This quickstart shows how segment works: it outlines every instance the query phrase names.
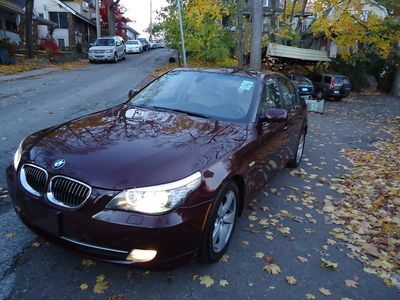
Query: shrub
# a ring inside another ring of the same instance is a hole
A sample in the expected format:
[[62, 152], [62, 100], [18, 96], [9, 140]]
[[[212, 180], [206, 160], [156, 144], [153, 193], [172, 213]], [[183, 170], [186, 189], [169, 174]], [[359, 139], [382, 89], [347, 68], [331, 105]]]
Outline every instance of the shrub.
[[54, 40], [48, 39], [44, 39], [42, 43], [42, 44], [46, 50], [48, 54], [53, 56], [60, 55], [60, 49], [56, 42]]
[[75, 47], [75, 51], [78, 53], [82, 53], [83, 48], [82, 50], [82, 44], [81, 43], [77, 43]]

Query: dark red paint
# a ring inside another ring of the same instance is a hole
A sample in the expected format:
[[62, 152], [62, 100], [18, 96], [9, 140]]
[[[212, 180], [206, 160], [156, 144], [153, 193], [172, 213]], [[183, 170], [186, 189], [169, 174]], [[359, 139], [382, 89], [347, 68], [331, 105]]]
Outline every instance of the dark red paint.
[[[259, 85], [251, 121], [246, 124], [210, 120], [174, 113], [135, 108], [125, 104], [65, 123], [42, 131], [32, 135], [25, 140], [20, 166], [28, 162], [46, 168], [50, 177], [61, 174], [82, 181], [93, 188], [90, 198], [78, 209], [64, 209], [48, 201], [45, 195], [41, 197], [33, 196], [23, 189], [13, 165], [7, 169], [8, 187], [17, 213], [24, 223], [40, 235], [91, 256], [110, 261], [129, 264], [124, 254], [114, 254], [69, 242], [61, 237], [100, 247], [130, 251], [134, 248], [145, 249], [156, 249], [158, 253], [155, 259], [144, 266], [170, 266], [193, 256], [199, 246], [205, 219], [210, 205], [224, 182], [232, 178], [239, 187], [241, 198], [241, 211], [275, 173], [282, 169], [294, 154], [301, 132], [307, 128], [306, 106], [303, 100], [289, 111], [279, 109], [268, 110], [265, 116], [258, 116], [258, 106], [262, 93], [262, 83], [272, 76], [282, 76], [274, 73], [267, 74], [236, 72], [239, 76], [250, 76], [258, 80]], [[116, 211], [105, 209], [110, 200], [121, 190], [172, 182], [190, 175], [199, 170], [203, 176], [201, 186], [187, 197], [183, 205], [168, 213], [156, 216], [123, 211]], [[56, 171], [51, 167], [55, 159], [64, 158], [67, 164], [62, 168]], [[230, 70], [219, 70], [226, 73]]]

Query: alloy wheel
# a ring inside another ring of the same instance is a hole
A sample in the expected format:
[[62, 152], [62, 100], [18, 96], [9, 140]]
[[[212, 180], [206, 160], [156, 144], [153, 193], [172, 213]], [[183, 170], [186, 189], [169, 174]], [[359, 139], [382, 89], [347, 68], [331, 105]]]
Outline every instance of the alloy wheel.
[[212, 242], [213, 250], [218, 253], [222, 251], [227, 244], [232, 233], [234, 226], [236, 218], [236, 201], [237, 203], [236, 194], [230, 189], [225, 195], [223, 201], [221, 201], [215, 221], [212, 234]]

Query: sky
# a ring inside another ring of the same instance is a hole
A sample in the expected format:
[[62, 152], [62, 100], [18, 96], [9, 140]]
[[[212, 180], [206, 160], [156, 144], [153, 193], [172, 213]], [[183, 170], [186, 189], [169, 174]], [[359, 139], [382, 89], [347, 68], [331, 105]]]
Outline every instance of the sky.
[[[125, 16], [129, 18], [134, 21], [134, 22], [129, 25], [143, 36], [147, 37], [149, 35], [143, 31], [149, 26], [150, 22], [150, 0], [121, 0], [120, 4], [126, 7], [127, 9]], [[152, 0], [153, 22], [156, 20], [156, 11], [165, 6], [166, 6], [167, 2], [166, 0]]]

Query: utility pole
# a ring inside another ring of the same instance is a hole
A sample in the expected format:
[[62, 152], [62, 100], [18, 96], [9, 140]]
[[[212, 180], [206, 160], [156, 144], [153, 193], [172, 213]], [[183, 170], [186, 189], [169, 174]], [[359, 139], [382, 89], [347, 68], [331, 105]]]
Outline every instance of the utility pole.
[[237, 24], [236, 28], [237, 34], [237, 48], [238, 64], [240, 68], [244, 67], [243, 38], [243, 8], [244, 0], [237, 0]]
[[181, 5], [180, 0], [177, 0], [178, 11], [179, 17], [180, 29], [181, 39], [182, 51], [183, 63], [185, 67], [187, 66], [186, 55], [186, 53], [184, 41], [183, 26], [182, 20]]
[[150, 0], [150, 24], [149, 28], [150, 30], [149, 35], [150, 33], [149, 39], [152, 40], [152, 28], [153, 30], [152, 21], [152, 0]]
[[252, 15], [252, 36], [251, 45], [250, 62], [250, 68], [256, 71], [261, 71], [261, 66], [262, 44], [263, 20], [263, 11], [262, 0], [253, 0]]
[[100, 3], [99, 5], [100, 0], [96, 0], [96, 5], [95, 9], [96, 17], [96, 28], [97, 38], [100, 38], [101, 36], [100, 18]]

